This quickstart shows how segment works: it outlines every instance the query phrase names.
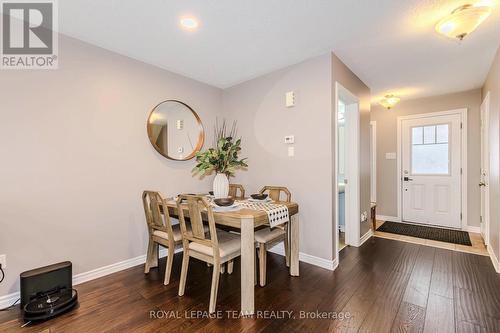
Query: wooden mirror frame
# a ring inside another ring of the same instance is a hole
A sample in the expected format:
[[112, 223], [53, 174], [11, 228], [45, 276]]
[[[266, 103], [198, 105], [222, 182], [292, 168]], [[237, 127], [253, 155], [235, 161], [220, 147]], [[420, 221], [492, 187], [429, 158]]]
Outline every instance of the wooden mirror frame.
[[[157, 152], [166, 158], [171, 160], [180, 161], [186, 161], [191, 159], [195, 157], [196, 153], [200, 151], [204, 144], [205, 136], [203, 125], [199, 116], [190, 106], [185, 103], [181, 101], [172, 99], [173, 100], [165, 100], [157, 104], [150, 112], [146, 124], [148, 135], [149, 140], [151, 144]], [[150, 120], [153, 114], [158, 107], [167, 102], [175, 102], [180, 104], [184, 106], [191, 111], [195, 118], [198, 125], [199, 131], [198, 139], [197, 144], [192, 153], [185, 157], [181, 159], [179, 159], [169, 156], [158, 147], [154, 141], [150, 124]]]

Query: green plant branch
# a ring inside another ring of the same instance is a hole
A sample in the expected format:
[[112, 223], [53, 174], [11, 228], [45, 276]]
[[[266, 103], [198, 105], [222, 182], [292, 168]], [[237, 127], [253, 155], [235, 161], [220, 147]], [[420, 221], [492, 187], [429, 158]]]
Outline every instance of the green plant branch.
[[241, 137], [235, 140], [237, 133], [237, 124], [235, 120], [232, 125], [229, 131], [225, 120], [224, 119], [220, 125], [218, 119], [216, 119], [216, 123], [214, 129], [214, 146], [204, 151], [201, 151], [196, 154], [197, 165], [193, 168], [193, 172], [202, 176], [212, 173], [214, 171], [217, 173], [223, 173], [229, 176], [234, 176], [235, 170], [248, 167], [247, 158], [240, 159], [239, 155], [241, 151]]

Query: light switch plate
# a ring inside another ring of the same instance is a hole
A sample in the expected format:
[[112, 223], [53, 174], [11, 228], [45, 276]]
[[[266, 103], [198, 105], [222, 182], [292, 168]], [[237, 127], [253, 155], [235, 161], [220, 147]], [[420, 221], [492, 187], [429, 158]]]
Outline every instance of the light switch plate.
[[293, 144], [294, 142], [294, 135], [288, 135], [287, 137], [286, 135], [284, 140], [286, 144]]
[[289, 146], [291, 147], [288, 147], [288, 155], [289, 157], [293, 157], [295, 153], [294, 151], [294, 147], [293, 146]]
[[293, 91], [288, 91], [290, 92], [286, 92], [285, 99], [286, 108], [287, 107], [291, 107], [295, 106], [295, 92]]
[[6, 262], [6, 255], [4, 254], [2, 255], [0, 255], [0, 264], [1, 264], [3, 269], [5, 269], [7, 267]]
[[182, 130], [184, 126], [184, 121], [182, 120], [177, 120], [176, 123], [176, 127], [178, 130]]
[[395, 160], [397, 156], [396, 153], [397, 152], [389, 152], [391, 153], [386, 153], [385, 156], [386, 160]]
[[361, 222], [363, 222], [367, 221], [368, 217], [368, 215], [366, 211], [364, 211], [361, 215]]

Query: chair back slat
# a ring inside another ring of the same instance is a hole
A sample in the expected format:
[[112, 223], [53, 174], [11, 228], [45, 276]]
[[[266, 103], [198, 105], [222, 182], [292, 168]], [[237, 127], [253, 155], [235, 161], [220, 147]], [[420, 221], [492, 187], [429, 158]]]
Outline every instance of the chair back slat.
[[157, 230], [167, 232], [169, 238], [173, 237], [173, 233], [170, 218], [168, 213], [168, 209], [164, 209], [165, 205], [164, 204], [164, 199], [160, 192], [153, 191], [144, 191], [142, 197], [143, 204], [146, 218], [146, 222], [148, 226], [150, 232]]
[[[235, 199], [244, 199], [245, 195], [245, 190], [242, 184], [230, 184], [229, 187], [229, 196], [234, 198]], [[238, 193], [239, 190], [239, 195]]]
[[[286, 187], [276, 186], [264, 186], [260, 191], [261, 194], [268, 192], [268, 194], [271, 199], [275, 201], [282, 201], [291, 202], [291, 193]], [[281, 195], [283, 192], [286, 196], [286, 200], [281, 200]]]
[[189, 196], [187, 198], [188, 206], [190, 221], [191, 221], [192, 235], [196, 238], [205, 239], [205, 234], [203, 229], [202, 208], [196, 198]]
[[[190, 241], [212, 247], [214, 252], [214, 256], [219, 256], [218, 244], [215, 221], [212, 207], [208, 201], [204, 196], [190, 195], [180, 195], [177, 200], [177, 205], [179, 217], [179, 221], [181, 225], [181, 229], [183, 236], [184, 242]], [[186, 205], [182, 202], [187, 201], [187, 209], [191, 223], [191, 232], [188, 231], [185, 219], [185, 215]], [[203, 224], [203, 216], [206, 216], [209, 224], [209, 233], [208, 240], [204, 231]]]

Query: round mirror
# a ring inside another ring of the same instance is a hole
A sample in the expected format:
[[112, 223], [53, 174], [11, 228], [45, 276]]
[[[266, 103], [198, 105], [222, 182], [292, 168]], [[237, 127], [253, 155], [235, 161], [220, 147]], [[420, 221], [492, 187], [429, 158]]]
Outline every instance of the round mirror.
[[157, 105], [152, 111], [149, 116], [147, 124], [147, 128], [149, 139], [154, 148], [162, 155], [167, 158], [174, 160], [188, 160], [194, 157], [197, 152], [202, 148], [204, 141], [204, 130], [200, 119], [196, 112], [187, 105], [179, 101], [173, 100], [167, 100]]

